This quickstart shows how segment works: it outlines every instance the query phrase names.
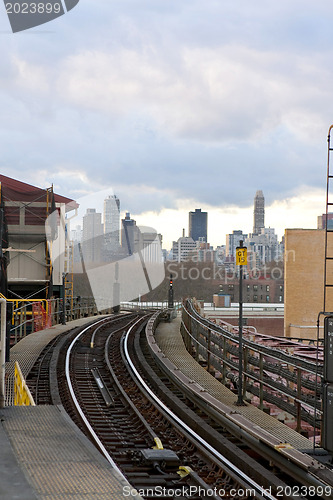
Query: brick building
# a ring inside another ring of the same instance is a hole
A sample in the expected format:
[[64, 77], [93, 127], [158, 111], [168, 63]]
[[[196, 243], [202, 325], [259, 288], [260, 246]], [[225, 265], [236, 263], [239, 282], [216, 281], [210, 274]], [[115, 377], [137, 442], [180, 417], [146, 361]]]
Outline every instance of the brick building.
[[[278, 267], [276, 276], [272, 275], [265, 277], [244, 279], [243, 284], [243, 301], [249, 303], [284, 303], [284, 282], [281, 270]], [[220, 286], [220, 291], [230, 295], [231, 302], [239, 302], [239, 278], [235, 278], [228, 280]]]
[[[285, 336], [289, 337], [308, 338], [316, 338], [317, 332], [317, 321], [318, 313], [323, 310], [324, 280], [325, 242], [325, 230], [305, 229], [287, 229], [285, 232], [285, 315], [284, 328]], [[331, 310], [333, 310], [333, 290], [328, 290], [328, 297], [327, 304], [331, 304]], [[331, 238], [333, 244], [333, 237], [332, 233], [328, 233], [328, 237]]]

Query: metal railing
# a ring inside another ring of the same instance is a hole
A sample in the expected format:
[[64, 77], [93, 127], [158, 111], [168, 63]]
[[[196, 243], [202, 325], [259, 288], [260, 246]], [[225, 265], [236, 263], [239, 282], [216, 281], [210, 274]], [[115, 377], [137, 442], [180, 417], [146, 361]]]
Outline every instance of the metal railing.
[[[104, 312], [110, 312], [110, 308], [99, 312], [97, 309], [94, 299], [89, 297], [75, 297], [73, 301], [64, 303], [62, 298], [38, 301], [16, 300], [15, 303], [7, 301], [7, 303], [12, 305], [8, 319], [10, 322], [10, 344], [14, 345], [28, 334], [34, 331], [42, 330], [49, 327], [59, 324], [64, 324], [69, 321], [95, 315]], [[35, 309], [37, 304], [39, 304], [39, 309]]]
[[[34, 300], [30, 301], [26, 299], [21, 301], [18, 299], [7, 301], [7, 305], [11, 305], [7, 320], [10, 321], [10, 342], [11, 346], [15, 345], [17, 342], [33, 331], [37, 331], [60, 324], [64, 324], [71, 321], [85, 317], [112, 312], [112, 308], [109, 300], [105, 300], [105, 306], [98, 310], [94, 298], [90, 297], [73, 297], [73, 299], [64, 303], [62, 298]], [[120, 309], [163, 309], [167, 308], [168, 302], [124, 302], [120, 304]], [[180, 309], [182, 304], [179, 302], [174, 304], [176, 310]], [[100, 298], [98, 302], [100, 308], [103, 303]]]
[[[323, 368], [322, 363], [316, 368], [316, 363], [304, 359], [298, 356], [288, 354], [282, 350], [261, 345], [243, 338], [243, 394], [245, 398], [247, 392], [256, 396], [259, 401], [259, 408], [264, 409], [264, 402], [271, 403], [292, 415], [296, 418], [296, 428], [300, 433], [302, 420], [313, 426], [319, 427], [320, 423], [316, 417], [321, 414], [321, 384]], [[220, 375], [222, 384], [232, 381], [237, 388], [238, 374], [238, 336], [200, 316], [190, 300], [186, 300], [183, 305], [181, 331], [187, 350], [199, 361], [206, 362], [208, 371], [217, 371]]]
[[[123, 309], [168, 309], [168, 301], [162, 301], [164, 302], [158, 301], [132, 301], [130, 302], [121, 302], [120, 306], [122, 310]], [[179, 301], [174, 303], [174, 309], [179, 311], [182, 307], [182, 302]]]

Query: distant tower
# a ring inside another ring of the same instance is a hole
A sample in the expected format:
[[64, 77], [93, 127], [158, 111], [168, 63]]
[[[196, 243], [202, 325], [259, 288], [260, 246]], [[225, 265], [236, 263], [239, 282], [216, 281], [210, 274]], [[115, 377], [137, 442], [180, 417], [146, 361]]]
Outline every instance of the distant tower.
[[202, 212], [201, 209], [195, 209], [195, 212], [189, 212], [189, 237], [196, 241], [200, 238], [204, 238], [204, 241], [207, 242], [207, 212]]
[[108, 252], [114, 253], [118, 252], [120, 243], [120, 202], [116, 195], [109, 195], [104, 201], [104, 231], [106, 247]]
[[103, 228], [101, 220], [101, 213], [97, 213], [95, 208], [88, 208], [83, 218], [82, 248], [83, 250], [84, 258], [86, 262], [99, 262], [101, 259], [102, 237], [103, 233]]
[[261, 229], [265, 227], [265, 201], [264, 196], [262, 190], [258, 190], [256, 193], [254, 200], [254, 217], [253, 234], [257, 234], [257, 235], [261, 233]]
[[135, 250], [136, 239], [137, 233], [136, 221], [130, 218], [130, 212], [126, 212], [125, 218], [122, 221], [121, 244], [124, 249], [128, 255], [132, 255]]

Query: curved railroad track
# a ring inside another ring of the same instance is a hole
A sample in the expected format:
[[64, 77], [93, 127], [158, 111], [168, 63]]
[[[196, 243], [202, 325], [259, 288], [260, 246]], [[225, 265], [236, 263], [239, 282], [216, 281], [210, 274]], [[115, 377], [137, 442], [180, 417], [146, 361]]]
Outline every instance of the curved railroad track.
[[[144, 328], [151, 315], [133, 314], [120, 314], [97, 321], [80, 331], [72, 332], [69, 337], [60, 339], [52, 355], [42, 355], [41, 360], [51, 359], [51, 372], [56, 370], [58, 381], [55, 385], [54, 375], [49, 376], [52, 403], [62, 403], [71, 417], [96, 445], [112, 465], [146, 498], [177, 498], [182, 498], [201, 499], [206, 497], [243, 499], [248, 498], [307, 498], [307, 495], [298, 495], [290, 488], [287, 475], [275, 475], [266, 460], [251, 456], [251, 451], [247, 449], [214, 419], [190, 400], [155, 363], [145, 341]], [[42, 383], [43, 377], [39, 375], [38, 385]], [[329, 496], [316, 496], [310, 498], [329, 498]]]
[[66, 352], [65, 365], [66, 387], [60, 383], [64, 406], [70, 415], [93, 440], [110, 463], [119, 470], [144, 498], [161, 498], [161, 488], [170, 494], [164, 498], [171, 498], [178, 492], [178, 498], [202, 499], [205, 495], [217, 499], [230, 496], [237, 499], [247, 499], [256, 488], [256, 498], [275, 498], [268, 493], [261, 495], [261, 486], [257, 485], [250, 477], [238, 470], [211, 446], [205, 445], [200, 437], [194, 434], [188, 426], [172, 415], [163, 402], [153, 402], [146, 387], [143, 394], [137, 384], [138, 373], [133, 380], [134, 366], [129, 358], [128, 339], [133, 337], [143, 328], [150, 315], [139, 317], [129, 316], [96, 323], [94, 327], [87, 327], [72, 340]]

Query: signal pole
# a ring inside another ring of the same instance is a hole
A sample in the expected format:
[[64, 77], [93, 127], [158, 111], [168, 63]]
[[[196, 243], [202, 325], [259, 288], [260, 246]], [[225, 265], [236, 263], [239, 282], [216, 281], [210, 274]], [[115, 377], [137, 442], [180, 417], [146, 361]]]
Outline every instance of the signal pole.
[[238, 392], [238, 399], [236, 405], [240, 406], [244, 406], [245, 404], [243, 400], [243, 344], [242, 340], [243, 318], [243, 289], [243, 265], [247, 265], [247, 247], [243, 247], [243, 240], [240, 241], [240, 246], [236, 248], [236, 265], [240, 265], [239, 280], [239, 369]]
[[171, 273], [170, 275], [169, 282], [168, 299], [168, 309], [173, 309], [174, 307], [174, 300], [173, 283], [173, 278]]

